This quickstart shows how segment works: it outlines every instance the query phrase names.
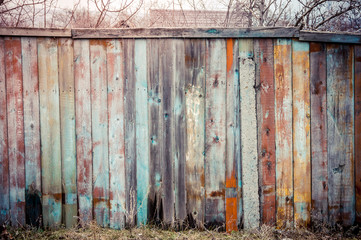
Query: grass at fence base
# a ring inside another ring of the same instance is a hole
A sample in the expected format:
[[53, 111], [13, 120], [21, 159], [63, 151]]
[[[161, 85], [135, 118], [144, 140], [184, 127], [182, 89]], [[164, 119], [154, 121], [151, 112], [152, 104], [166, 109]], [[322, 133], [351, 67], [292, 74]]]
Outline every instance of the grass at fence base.
[[30, 239], [28, 240], [43, 239], [135, 239], [139, 240], [148, 239], [187, 239], [191, 240], [216, 239], [300, 239], [361, 239], [361, 234], [360, 227], [356, 226], [346, 229], [340, 227], [331, 229], [325, 227], [319, 226], [313, 229], [301, 229], [279, 230], [265, 225], [256, 230], [233, 232], [230, 234], [214, 231], [190, 229], [182, 231], [166, 230], [157, 227], [151, 226], [122, 230], [115, 230], [107, 228], [102, 228], [93, 223], [87, 227], [81, 228], [74, 228], [70, 229], [60, 228], [56, 230], [44, 230], [33, 228], [20, 228], [2, 227], [0, 230], [0, 239]]

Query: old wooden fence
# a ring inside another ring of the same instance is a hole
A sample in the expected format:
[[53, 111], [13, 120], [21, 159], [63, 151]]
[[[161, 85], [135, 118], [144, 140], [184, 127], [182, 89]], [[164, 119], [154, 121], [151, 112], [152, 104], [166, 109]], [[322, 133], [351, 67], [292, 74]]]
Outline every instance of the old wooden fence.
[[83, 224], [95, 219], [98, 224], [115, 228], [151, 222], [177, 226], [184, 224], [201, 227], [224, 226], [228, 231], [268, 224], [280, 227], [306, 225], [313, 220], [334, 224], [351, 225], [361, 221], [361, 44], [361, 36], [306, 32], [291, 28], [271, 28], [267, 29], [172, 29], [58, 30], [0, 29], [0, 150], [0, 222], [17, 226], [27, 224], [42, 224], [46, 227], [71, 226], [79, 222]]

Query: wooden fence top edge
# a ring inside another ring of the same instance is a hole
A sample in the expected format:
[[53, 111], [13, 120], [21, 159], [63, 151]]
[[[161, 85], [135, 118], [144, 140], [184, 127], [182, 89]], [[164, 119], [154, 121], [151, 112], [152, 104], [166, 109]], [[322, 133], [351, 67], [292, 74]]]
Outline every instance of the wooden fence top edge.
[[300, 30], [295, 27], [254, 27], [252, 28], [141, 28], [107, 29], [93, 29], [87, 28], [71, 29], [25, 28], [0, 28], [0, 36], [11, 36], [46, 37], [67, 37], [77, 39], [98, 39], [121, 38], [135, 39], [160, 38], [299, 38], [300, 41], [319, 42], [349, 43], [354, 44], [361, 44], [361, 34], [341, 32], [326, 32], [308, 31]]
[[40, 37], [72, 37], [71, 30], [72, 29], [61, 29], [41, 28], [0, 28], [0, 36], [19, 36]]
[[325, 42], [340, 43], [361, 44], [361, 34], [359, 33], [355, 33], [337, 32], [339, 33], [331, 32], [327, 32], [307, 31], [300, 31], [299, 35], [299, 39], [302, 41], [306, 41], [313, 42], [311, 41], [318, 42]]

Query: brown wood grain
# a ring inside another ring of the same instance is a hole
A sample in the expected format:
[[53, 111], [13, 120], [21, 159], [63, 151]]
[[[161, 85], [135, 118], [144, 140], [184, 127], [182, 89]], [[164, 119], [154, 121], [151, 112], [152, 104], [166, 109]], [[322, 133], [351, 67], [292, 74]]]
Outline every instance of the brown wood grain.
[[257, 102], [258, 134], [258, 151], [260, 178], [260, 186], [261, 190], [260, 194], [261, 208], [261, 223], [273, 226], [276, 222], [276, 173], [275, 150], [275, 96], [274, 75], [273, 42], [270, 38], [266, 40], [255, 40], [256, 77]]
[[321, 43], [310, 43], [310, 78], [311, 82], [310, 86], [311, 96], [311, 136], [312, 142], [311, 146], [312, 168], [312, 208], [314, 212], [312, 215], [313, 220], [319, 220], [327, 222], [328, 218], [328, 176], [327, 163], [328, 165], [327, 156], [327, 95], [326, 62], [326, 45]]

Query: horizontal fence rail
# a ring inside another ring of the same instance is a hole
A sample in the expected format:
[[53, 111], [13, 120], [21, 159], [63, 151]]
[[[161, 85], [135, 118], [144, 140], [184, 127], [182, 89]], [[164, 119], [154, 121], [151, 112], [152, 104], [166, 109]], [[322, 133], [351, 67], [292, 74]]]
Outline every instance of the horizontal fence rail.
[[[99, 38], [79, 39], [55, 35], [51, 37], [15, 36], [0, 36], [0, 224], [19, 226], [27, 224], [49, 227], [84, 225], [95, 219], [98, 225], [117, 229], [150, 223], [179, 227], [186, 225], [203, 228], [220, 227], [230, 232], [243, 228], [254, 228], [264, 224], [280, 227], [307, 226], [313, 221], [350, 226], [361, 221], [361, 45], [308, 41], [307, 35], [303, 41], [293, 36], [265, 37], [254, 35], [250, 38], [222, 37], [211, 38], [203, 37], [122, 39], [109, 35], [104, 39], [92, 31]], [[73, 36], [89, 37], [80, 30], [73, 30]]]

